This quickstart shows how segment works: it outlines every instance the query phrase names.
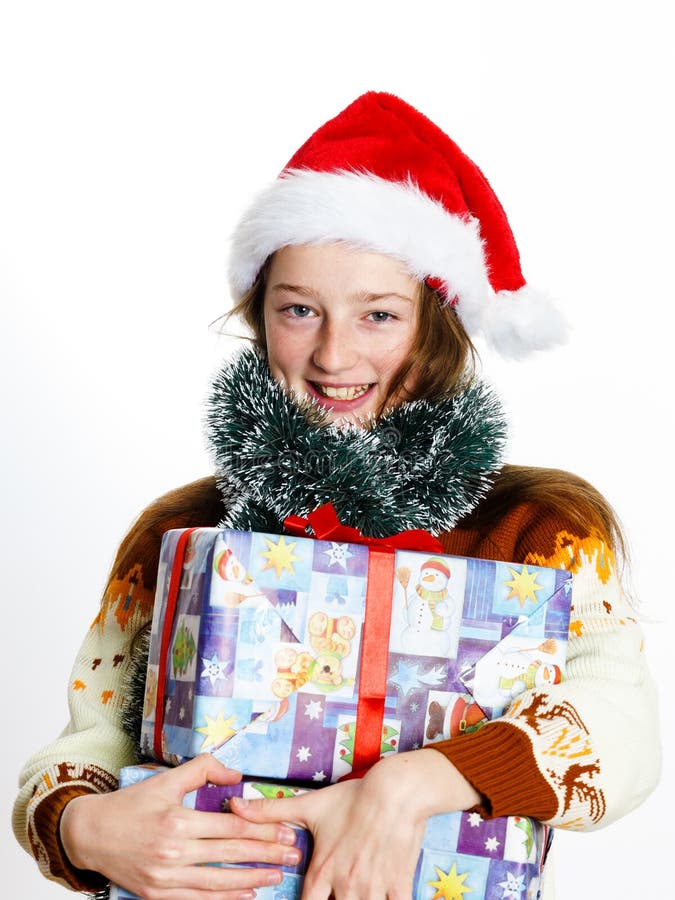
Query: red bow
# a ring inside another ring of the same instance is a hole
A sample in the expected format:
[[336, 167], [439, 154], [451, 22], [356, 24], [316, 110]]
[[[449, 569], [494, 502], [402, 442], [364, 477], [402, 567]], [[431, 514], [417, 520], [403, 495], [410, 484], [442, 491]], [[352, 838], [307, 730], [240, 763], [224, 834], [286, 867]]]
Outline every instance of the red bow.
[[294, 515], [288, 516], [284, 521], [285, 530], [294, 536], [307, 537], [307, 528], [311, 526], [315, 539], [353, 543], [359, 543], [387, 549], [399, 549], [442, 554], [444, 550], [439, 540], [426, 531], [419, 529], [408, 530], [385, 538], [366, 537], [358, 529], [341, 524], [332, 503], [326, 503], [304, 517]]

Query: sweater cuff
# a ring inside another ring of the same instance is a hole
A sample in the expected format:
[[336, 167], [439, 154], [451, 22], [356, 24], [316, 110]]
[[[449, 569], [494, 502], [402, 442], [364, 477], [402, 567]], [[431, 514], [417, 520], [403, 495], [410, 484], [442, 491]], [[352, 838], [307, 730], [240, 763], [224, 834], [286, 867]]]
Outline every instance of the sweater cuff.
[[552, 819], [558, 811], [558, 799], [552, 788], [539, 769], [530, 740], [518, 727], [503, 720], [496, 720], [471, 733], [427, 745], [427, 749], [435, 749], [446, 757], [484, 798], [484, 802], [476, 808], [483, 816], [490, 818], [513, 815], [529, 816], [542, 821]]
[[108, 881], [101, 873], [76, 868], [71, 863], [60, 840], [60, 818], [68, 802], [80, 796], [98, 792], [84, 785], [59, 787], [50, 794], [48, 803], [42, 802], [32, 812], [31, 845], [35, 848], [37, 843], [47, 856], [50, 877], [66, 883], [74, 890], [94, 893], [106, 888]]

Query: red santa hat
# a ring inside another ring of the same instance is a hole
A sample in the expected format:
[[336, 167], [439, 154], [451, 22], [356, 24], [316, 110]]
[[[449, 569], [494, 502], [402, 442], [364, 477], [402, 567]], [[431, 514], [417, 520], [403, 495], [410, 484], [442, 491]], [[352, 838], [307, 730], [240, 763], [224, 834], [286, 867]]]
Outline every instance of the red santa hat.
[[521, 269], [517, 247], [504, 210], [482, 172], [443, 131], [421, 113], [394, 95], [369, 91], [320, 128], [300, 147], [273, 183], [259, 195], [240, 220], [233, 236], [229, 271], [232, 293], [238, 299], [251, 287], [266, 259], [276, 250], [289, 245], [341, 242], [396, 258], [404, 264], [411, 275], [430, 284], [453, 306], [471, 337], [481, 333], [505, 356], [515, 357], [562, 342], [565, 328], [561, 317], [549, 301], [526, 284]]

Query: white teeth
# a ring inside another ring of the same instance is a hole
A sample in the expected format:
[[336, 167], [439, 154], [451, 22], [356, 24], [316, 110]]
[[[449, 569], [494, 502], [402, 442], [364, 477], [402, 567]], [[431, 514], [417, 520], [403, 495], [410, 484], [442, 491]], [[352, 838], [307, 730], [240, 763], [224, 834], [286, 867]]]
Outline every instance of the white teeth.
[[352, 400], [361, 396], [370, 388], [369, 384], [345, 387], [333, 387], [314, 383], [315, 388], [324, 396], [330, 398], [340, 400]]

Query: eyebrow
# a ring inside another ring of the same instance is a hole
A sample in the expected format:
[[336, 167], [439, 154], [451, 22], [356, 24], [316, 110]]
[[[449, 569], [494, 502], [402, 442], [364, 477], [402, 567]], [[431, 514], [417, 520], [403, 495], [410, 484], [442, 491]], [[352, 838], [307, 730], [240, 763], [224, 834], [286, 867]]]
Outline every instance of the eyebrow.
[[[413, 298], [395, 291], [387, 291], [379, 293], [369, 292], [364, 290], [358, 292], [350, 297], [350, 301], [355, 302], [373, 303], [388, 298], [397, 298], [409, 303], [413, 303]], [[308, 287], [300, 286], [287, 283], [277, 283], [271, 287], [271, 291], [275, 292], [280, 291], [284, 291], [296, 294], [302, 297], [321, 297], [320, 293]]]

